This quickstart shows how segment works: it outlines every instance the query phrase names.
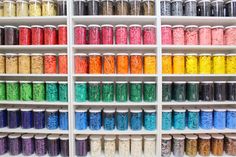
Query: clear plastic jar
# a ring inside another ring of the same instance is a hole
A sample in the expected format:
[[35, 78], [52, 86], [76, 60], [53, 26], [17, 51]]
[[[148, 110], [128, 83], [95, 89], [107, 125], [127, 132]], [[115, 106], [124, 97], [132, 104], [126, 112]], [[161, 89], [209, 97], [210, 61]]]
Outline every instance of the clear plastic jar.
[[142, 5], [142, 9], [143, 15], [146, 15], [151, 16], [155, 15], [155, 0], [143, 0]]
[[144, 136], [144, 157], [156, 157], [156, 137], [154, 136]]
[[87, 30], [87, 26], [85, 25], [75, 25], [74, 28], [74, 44], [80, 44], [80, 45], [82, 44], [86, 44], [87, 40], [86, 42]]
[[225, 144], [225, 152], [227, 155], [236, 156], [236, 134], [226, 134], [225, 137], [226, 135]]
[[161, 28], [162, 42], [163, 45], [171, 45], [172, 43], [172, 37], [173, 39], [172, 34], [172, 26], [170, 25], [162, 25]]
[[183, 16], [183, 0], [172, 0], [171, 5], [171, 15], [174, 16]]
[[29, 16], [42, 16], [42, 14], [41, 1], [39, 0], [30, 0], [29, 3]]
[[213, 57], [213, 73], [216, 74], [225, 74], [225, 54], [214, 54]]
[[142, 157], [142, 140], [143, 140], [142, 136], [136, 135], [136, 136], [134, 135], [132, 136], [131, 137], [131, 156], [134, 157]]
[[172, 74], [173, 73], [172, 64], [172, 54], [170, 53], [163, 53], [162, 56], [162, 73], [165, 74]]
[[211, 136], [206, 134], [201, 134], [199, 135], [198, 144], [198, 151], [199, 155], [204, 156], [209, 156], [211, 151]]
[[225, 44], [226, 45], [236, 45], [236, 26], [227, 26], [229, 27], [225, 27], [224, 36], [225, 42], [224, 40]]
[[161, 16], [171, 16], [171, 0], [162, 0], [160, 1], [161, 11]]
[[102, 58], [100, 53], [91, 53], [90, 52], [88, 61], [89, 63], [89, 74], [101, 74], [102, 72]]
[[54, 0], [43, 0], [42, 3], [42, 16], [56, 16], [56, 14], [55, 10], [56, 6]]
[[187, 54], [186, 55], [186, 74], [198, 74], [198, 55], [195, 53], [191, 54], [189, 53]]
[[211, 74], [212, 68], [212, 58], [211, 54], [199, 54], [199, 74]]
[[100, 1], [98, 0], [87, 0], [88, 15], [99, 15], [99, 11]]
[[220, 134], [212, 134], [212, 141], [211, 145], [212, 143], [211, 151], [213, 155], [218, 156], [222, 156], [224, 151], [224, 136]]
[[119, 147], [119, 156], [125, 157], [129, 157], [130, 155], [130, 136], [125, 135], [121, 135], [118, 137], [119, 141], [118, 143]]
[[141, 0], [131, 0], [129, 1], [130, 7], [130, 15], [136, 15], [137, 16], [141, 14]]
[[199, 44], [202, 45], [211, 45], [212, 41], [211, 38], [212, 34], [211, 30], [211, 26], [207, 26], [209, 25], [205, 26], [200, 26], [199, 29]]
[[28, 1], [24, 0], [17, 0], [16, 3], [16, 16], [20, 17], [23, 16], [28, 16], [29, 12], [29, 5]]
[[138, 45], [142, 44], [142, 33], [143, 35], [142, 31], [142, 27], [141, 25], [133, 24], [134, 25], [130, 25], [129, 28], [129, 44], [138, 44]]
[[111, 136], [106, 135], [108, 136], [104, 136], [104, 153], [105, 157], [114, 157], [116, 152], [116, 136], [109, 135]]
[[180, 157], [184, 156], [185, 140], [185, 136], [181, 135], [173, 135], [173, 152], [174, 156], [176, 156]]
[[30, 54], [26, 53], [19, 53], [18, 57], [19, 67], [19, 73], [22, 74], [30, 74], [31, 71], [30, 66], [31, 65], [30, 62]]
[[[104, 130], [114, 130], [115, 128], [115, 109], [105, 108], [103, 111], [103, 124]], [[103, 82], [104, 84], [106, 83], [104, 82]], [[105, 92], [107, 91], [102, 91]]]
[[129, 70], [129, 58], [128, 53], [118, 53], [116, 59], [116, 73], [119, 74], [128, 74]]
[[202, 0], [198, 2], [198, 16], [211, 16], [211, 1], [209, 0]]
[[44, 70], [44, 64], [43, 57], [42, 55], [44, 54], [37, 53], [39, 54], [35, 53], [34, 53], [32, 54], [31, 55], [31, 73], [34, 74], [43, 74]]
[[191, 156], [196, 156], [197, 154], [197, 141], [198, 137], [195, 135], [186, 135], [186, 155]]
[[129, 15], [129, 4], [128, 0], [116, 0], [115, 7], [115, 14], [118, 15]]
[[127, 44], [128, 34], [128, 26], [126, 25], [116, 25], [115, 28], [115, 38], [117, 46], [119, 44]]
[[172, 145], [172, 141], [171, 143], [172, 137], [169, 135], [162, 135], [161, 148], [161, 156], [164, 157], [170, 157], [171, 155], [172, 146], [171, 148]]
[[3, 3], [4, 14], [2, 14], [6, 17], [12, 17], [16, 16], [16, 2], [11, 0], [4, 0]]
[[212, 8], [212, 16], [216, 16], [220, 17], [224, 16], [224, 1], [222, 0], [215, 0], [211, 2]]
[[113, 43], [113, 25], [109, 25], [105, 24], [107, 25], [102, 25], [101, 28], [101, 43], [103, 44], [107, 44], [112, 45]]
[[91, 135], [90, 138], [90, 154], [92, 157], [96, 157], [101, 156], [102, 146], [102, 136], [96, 135]]
[[177, 54], [173, 54], [173, 73], [176, 74], [185, 74], [185, 54], [181, 53], [175, 53]]
[[173, 27], [172, 25], [173, 40], [173, 45], [184, 45], [185, 36], [184, 33], [184, 29], [185, 31], [184, 25], [174, 25]]
[[86, 0], [74, 0], [74, 15], [80, 15], [78, 16], [86, 15]]
[[6, 74], [17, 74], [18, 72], [18, 59], [17, 54], [13, 53], [6, 53]]
[[57, 15], [62, 16], [66, 16], [67, 14], [67, 0], [57, 0]]
[[6, 57], [5, 54], [1, 53], [0, 54], [0, 74], [4, 74], [5, 72], [5, 61]]
[[224, 26], [213, 26], [212, 29], [212, 38], [211, 36], [212, 41], [212, 45], [223, 45], [224, 43]]
[[101, 3], [101, 15], [113, 15], [114, 13], [113, 7], [114, 3], [113, 0], [102, 0]]
[[88, 42], [89, 44], [93, 44], [96, 45], [101, 43], [100, 28], [100, 26], [98, 25], [89, 25], [88, 28], [89, 28], [88, 35]]
[[144, 25], [143, 28], [143, 44], [145, 45], [147, 44], [152, 45], [156, 44], [156, 26], [154, 25]]
[[199, 41], [198, 36], [198, 26], [196, 25], [189, 25], [185, 27], [186, 31], [185, 29], [185, 44], [188, 45], [198, 45]]
[[236, 74], [236, 54], [234, 53], [230, 53], [232, 54], [227, 54], [226, 63], [226, 73], [229, 74]]
[[57, 33], [56, 26], [52, 25], [45, 25], [44, 28], [44, 44], [47, 45], [53, 45], [57, 44]]
[[24, 25], [20, 25], [19, 27], [18, 25], [19, 39], [19, 45], [31, 45], [31, 27]]
[[0, 5], [0, 16], [1, 18], [4, 14], [4, 11], [3, 2], [1, 0]]
[[225, 5], [226, 9], [226, 16], [228, 16], [235, 17], [236, 15], [236, 1], [234, 0], [231, 0], [227, 1]]
[[185, 3], [185, 16], [197, 16], [197, 0], [186, 0]]

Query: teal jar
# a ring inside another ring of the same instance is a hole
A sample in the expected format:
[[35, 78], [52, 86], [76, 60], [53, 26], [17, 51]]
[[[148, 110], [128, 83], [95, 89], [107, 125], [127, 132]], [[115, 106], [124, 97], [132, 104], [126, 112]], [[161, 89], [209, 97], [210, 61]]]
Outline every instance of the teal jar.
[[58, 86], [57, 81], [46, 81], [46, 101], [53, 102], [58, 101]]
[[186, 101], [186, 82], [184, 81], [176, 81], [178, 82], [174, 82], [173, 97], [174, 100], [180, 102]]
[[130, 84], [130, 92], [129, 90], [130, 94], [130, 101], [135, 102], [141, 102], [142, 100], [142, 82], [140, 81], [131, 81]]
[[179, 130], [184, 130], [186, 126], [186, 110], [184, 109], [176, 109], [174, 110], [173, 119], [173, 125], [174, 129]]
[[168, 102], [172, 100], [172, 82], [168, 81], [166, 81], [162, 83], [162, 101], [164, 102]]
[[5, 81], [0, 81], [0, 100], [5, 100], [6, 98], [6, 85]]
[[18, 81], [6, 81], [6, 99], [10, 101], [12, 101], [19, 100], [20, 96], [20, 90]]
[[44, 101], [45, 99], [46, 94], [45, 89], [45, 85], [44, 81], [33, 81], [33, 100], [36, 101]]
[[33, 97], [33, 92], [32, 85], [31, 81], [20, 81], [20, 100], [25, 101], [31, 101]]
[[200, 116], [200, 109], [188, 109], [187, 116], [187, 127], [192, 130], [196, 130], [200, 128], [199, 127], [200, 122], [199, 124]]
[[101, 97], [101, 92], [100, 94], [101, 90], [100, 83], [99, 81], [90, 81], [88, 87], [89, 85], [88, 89], [89, 93], [88, 98], [88, 100], [92, 102], [96, 102], [100, 101]]
[[162, 130], [171, 130], [172, 126], [172, 109], [166, 109], [162, 110]]
[[152, 102], [156, 101], [156, 82], [152, 81], [148, 82], [147, 80], [145, 83], [144, 81], [143, 90], [144, 101], [147, 102]]
[[61, 81], [59, 82], [58, 83], [59, 88], [58, 86], [59, 89], [59, 101], [64, 102], [68, 102], [68, 83], [65, 81]]
[[116, 90], [115, 88], [116, 92], [115, 92], [116, 94], [116, 101], [119, 102], [127, 102], [128, 98], [128, 82], [126, 81], [117, 81], [116, 84]]
[[87, 90], [88, 92], [87, 87], [87, 82], [83, 81], [76, 81], [75, 84], [75, 101], [78, 102], [84, 102], [88, 100], [88, 94]]
[[110, 102], [114, 101], [114, 82], [110, 81], [103, 81], [102, 84], [102, 101], [106, 102]]
[[187, 100], [190, 101], [199, 101], [199, 83], [201, 82], [193, 81], [189, 81], [187, 84], [187, 91], [186, 89], [187, 93], [186, 91], [187, 96]]

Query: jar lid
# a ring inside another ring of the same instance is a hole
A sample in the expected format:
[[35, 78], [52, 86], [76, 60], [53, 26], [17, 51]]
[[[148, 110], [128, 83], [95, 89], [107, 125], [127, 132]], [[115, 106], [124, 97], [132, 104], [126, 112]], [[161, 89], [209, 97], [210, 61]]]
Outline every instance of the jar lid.
[[88, 136], [86, 135], [77, 135], [76, 138], [76, 140], [84, 140], [88, 139]]
[[192, 1], [197, 2], [197, 0], [186, 0], [185, 3]]
[[58, 81], [58, 84], [67, 84], [67, 81]]
[[172, 84], [172, 82], [170, 81], [163, 81], [162, 84]]
[[28, 53], [19, 53], [18, 56], [30, 56], [30, 54]]
[[88, 108], [78, 108], [80, 109], [76, 109], [75, 112], [87, 112], [88, 110]]
[[183, 0], [172, 0], [172, 2], [183, 2]]
[[162, 112], [172, 112], [172, 109], [163, 109]]
[[189, 134], [190, 135], [185, 135], [187, 139], [191, 139], [194, 140], [198, 139], [198, 136], [197, 135], [193, 135]]
[[162, 53], [162, 56], [172, 56], [172, 53]]
[[211, 134], [212, 138], [219, 139], [224, 139], [224, 136], [221, 134], [212, 134], [212, 136]]
[[79, 25], [75, 25], [74, 27], [86, 27], [88, 26], [81, 24], [77, 24]]
[[193, 84], [199, 84], [201, 82], [197, 81], [189, 81], [186, 83]]
[[236, 81], [227, 81], [227, 83], [236, 83]]
[[217, 26], [212, 26], [212, 29], [219, 28], [224, 28], [224, 26], [223, 25], [219, 25]]
[[138, 84], [142, 83], [142, 81], [130, 81], [130, 84]]
[[43, 55], [51, 55], [56, 56], [58, 54], [54, 53], [46, 53]]
[[138, 135], [132, 135], [131, 137], [131, 141], [132, 140], [138, 141], [143, 139], [142, 136]]
[[173, 25], [172, 28], [178, 28], [179, 27], [184, 28], [186, 26], [182, 25]]
[[152, 141], [157, 139], [156, 138], [156, 137], [152, 135], [146, 135], [145, 137], [144, 135], [144, 140]]
[[194, 108], [190, 109], [187, 109], [188, 112], [200, 112], [200, 109]]
[[226, 81], [214, 81], [214, 83], [226, 83]]
[[198, 54], [196, 53], [187, 53], [186, 56], [198, 56]]
[[185, 56], [185, 54], [183, 53], [177, 53], [173, 54], [173, 56]]
[[184, 28], [198, 28], [198, 26], [196, 25], [189, 25]]
[[[36, 28], [34, 27], [39, 28], [43, 28], [43, 26], [39, 25], [32, 25], [31, 28]], [[40, 1], [40, 3], [41, 3], [41, 2]]]
[[10, 134], [9, 133], [8, 138], [18, 138], [22, 135], [20, 134], [14, 133], [16, 134]]
[[35, 137], [33, 138], [38, 139], [44, 139], [48, 136], [44, 134], [38, 135], [39, 134], [35, 135]]
[[173, 26], [169, 25], [161, 25], [161, 27], [170, 27], [171, 28]]
[[128, 27], [143, 27], [141, 25], [137, 24], [133, 24]]
[[44, 25], [44, 28], [53, 27], [51, 28], [56, 28], [56, 26], [54, 25]]
[[199, 134], [198, 137], [202, 139], [211, 139], [211, 136], [207, 134]]
[[48, 2], [46, 1], [53, 2], [54, 2], [54, 0], [41, 0], [44, 2]]
[[128, 112], [128, 109], [126, 108], [118, 108], [117, 107], [116, 112], [120, 113], [124, 113]]
[[236, 108], [231, 108], [227, 109], [227, 111], [229, 111], [236, 112]]
[[[58, 27], [67, 27], [67, 25], [65, 24], [62, 24], [58, 25]], [[60, 0], [63, 1], [65, 0]]]
[[19, 111], [19, 108], [7, 108], [7, 111]]
[[144, 84], [156, 84], [156, 82], [154, 81], [144, 81]]
[[202, 25], [204, 26], [199, 26], [199, 28], [211, 28], [211, 26], [209, 25]]
[[69, 140], [69, 139], [68, 135], [61, 135], [60, 138], [60, 140]]
[[76, 81], [75, 84], [84, 84], [88, 82], [85, 81]]
[[114, 56], [116, 54], [114, 53], [104, 53], [103, 56]]
[[89, 109], [89, 112], [95, 113], [102, 112], [102, 109], [100, 108], [91, 108], [93, 109]]
[[44, 83], [44, 81], [34, 81], [31, 83]]
[[214, 82], [212, 81], [202, 81], [199, 83], [204, 84], [212, 84]]
[[213, 54], [213, 56], [225, 56], [225, 54], [221, 54], [220, 53], [216, 54]]
[[118, 24], [120, 25], [115, 25], [115, 27], [127, 27], [129, 26], [122, 24]]
[[21, 108], [20, 110], [24, 112], [25, 110], [25, 112], [32, 111], [32, 109], [30, 108]]
[[185, 139], [185, 136], [181, 135], [173, 135], [173, 137], [174, 139], [183, 140]]
[[30, 4], [32, 2], [40, 3], [41, 5], [41, 1], [39, 0], [29, 0]]
[[186, 109], [174, 109], [174, 112], [186, 112]]
[[113, 108], [106, 108], [102, 110], [104, 111], [102, 112], [107, 113], [115, 113], [115, 109]]
[[114, 84], [114, 82], [112, 81], [102, 81], [103, 84]]
[[127, 81], [116, 81], [117, 85], [118, 83], [121, 84], [127, 84], [129, 82]]
[[[6, 25], [5, 24], [4, 28], [13, 28], [17, 29], [17, 27], [16, 26]], [[16, 2], [12, 1], [10, 1], [14, 3]], [[8, 1], [9, 0], [7, 0], [7, 1]]]
[[97, 56], [101, 56], [101, 54], [99, 53], [89, 53], [89, 56], [93, 56], [91, 55]]
[[104, 140], [111, 141], [115, 140], [116, 138], [116, 136], [112, 135], [105, 135], [104, 138]]
[[226, 112], [226, 109], [224, 108], [214, 108], [214, 111], [222, 112]]
[[120, 140], [130, 140], [130, 136], [128, 135], [119, 135], [118, 138]]
[[131, 107], [130, 112], [137, 113], [143, 112], [142, 111], [142, 109], [140, 108], [132, 108]]
[[102, 136], [98, 135], [91, 135], [90, 138], [90, 140], [98, 140], [102, 139]]
[[6, 83], [17, 83], [19, 82], [14, 80], [12, 81], [6, 81]]
[[7, 53], [4, 55], [9, 56], [17, 56], [17, 54], [15, 53]]
[[199, 56], [211, 56], [211, 54], [209, 53], [201, 53], [203, 54], [199, 54]]
[[83, 53], [76, 53], [73, 55], [78, 56], [87, 56], [87, 54]]
[[46, 112], [58, 112], [58, 109], [46, 109]]
[[59, 112], [64, 112], [64, 113], [68, 112], [68, 109], [59, 109]]
[[174, 84], [186, 84], [188, 82], [186, 81], [175, 81]]
[[143, 28], [152, 27], [152, 28], [156, 28], [156, 26], [154, 25], [144, 25]]
[[38, 53], [32, 53], [29, 55], [34, 56], [42, 56], [44, 54]]
[[0, 53], [0, 56], [5, 56], [5, 54], [4, 53]]
[[38, 109], [33, 109], [33, 112], [44, 112], [46, 110], [44, 109], [36, 108]]
[[98, 81], [90, 81], [87, 83], [92, 84], [100, 84], [102, 82]]
[[[26, 28], [31, 29], [31, 27], [26, 25], [19, 25], [18, 28]], [[27, 3], [28, 3], [28, 2], [27, 1]]]
[[49, 135], [46, 137], [50, 140], [55, 140], [59, 139], [59, 135]]
[[46, 84], [51, 83], [57, 83], [57, 81], [46, 81]]
[[19, 83], [31, 83], [31, 81], [19, 81]]
[[113, 29], [114, 26], [110, 24], [103, 24], [105, 25], [101, 25], [101, 27], [112, 27]]
[[173, 137], [167, 134], [163, 134], [165, 135], [162, 135], [162, 140], [171, 140], [172, 138]]
[[162, 1], [166, 1], [170, 2], [172, 0], [159, 0]]
[[226, 55], [228, 56], [236, 56], [236, 53], [230, 53], [228, 54]]
[[0, 111], [6, 110], [6, 108], [4, 107], [0, 107]]
[[213, 112], [213, 109], [211, 108], [202, 108], [201, 111], [206, 112]]
[[124, 56], [128, 56], [128, 53], [117, 53], [117, 56], [121, 56], [119, 55]]
[[151, 113], [155, 112], [156, 114], [156, 109], [152, 108], [144, 108], [144, 112]]
[[156, 56], [156, 54], [154, 53], [145, 53], [144, 56]]
[[222, 2], [223, 3], [225, 1], [221, 0], [215, 0], [210, 3]]
[[34, 137], [34, 134], [25, 134], [20, 137], [23, 139], [29, 139]]
[[9, 134], [4, 133], [0, 133], [0, 138], [8, 137], [6, 136]]
[[236, 139], [236, 134], [231, 134], [233, 133], [229, 134], [225, 134], [226, 137], [232, 139]]
[[62, 56], [63, 54], [63, 56], [68, 54], [66, 53], [60, 53], [57, 55]]
[[142, 56], [142, 53], [132, 53], [129, 55], [134, 56]]
[[100, 25], [94, 24], [90, 24], [92, 25], [88, 25], [88, 27], [99, 27], [100, 29]]
[[197, 3], [209, 2], [212, 2], [209, 0], [201, 0]]

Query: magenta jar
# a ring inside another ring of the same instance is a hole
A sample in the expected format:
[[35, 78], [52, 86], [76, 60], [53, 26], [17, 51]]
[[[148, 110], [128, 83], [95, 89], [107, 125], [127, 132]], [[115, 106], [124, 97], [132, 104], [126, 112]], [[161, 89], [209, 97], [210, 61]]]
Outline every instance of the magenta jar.
[[224, 43], [224, 26], [213, 26], [212, 29], [212, 45], [223, 45]]
[[156, 43], [156, 26], [154, 25], [144, 25], [143, 28], [143, 44], [147, 45], [147, 44], [151, 45], [155, 45]]
[[172, 43], [172, 29], [171, 25], [162, 25], [161, 28], [162, 42], [163, 45], [171, 45]]
[[142, 26], [137, 24], [133, 24], [135, 25], [130, 25], [129, 28], [129, 44], [142, 44]]
[[89, 44], [93, 44], [96, 45], [100, 44], [100, 26], [98, 25], [92, 24], [94, 25], [89, 25], [88, 28], [89, 29], [88, 32], [89, 30], [88, 36], [89, 40], [88, 38], [89, 41]]
[[198, 45], [199, 42], [198, 37], [198, 26], [196, 25], [188, 25], [190, 26], [186, 26], [185, 29], [185, 44], [188, 45]]
[[113, 25], [105, 24], [107, 25], [103, 25], [101, 26], [102, 40], [102, 44], [106, 44], [111, 45], [113, 44]]
[[205, 25], [207, 26], [200, 26], [199, 29], [199, 44], [202, 45], [211, 45], [212, 41], [211, 40], [211, 35], [212, 37], [211, 32], [212, 34], [211, 30], [211, 26]]
[[185, 31], [184, 25], [174, 25], [173, 27], [172, 25], [173, 40], [173, 45], [184, 45], [185, 36], [184, 35], [184, 29]]
[[115, 28], [115, 32], [116, 44], [127, 44], [128, 32], [128, 28], [127, 30], [128, 26], [126, 25], [116, 25]]
[[229, 27], [225, 27], [224, 36], [225, 41], [225, 45], [236, 45], [236, 26], [227, 26]]
[[86, 25], [75, 25], [74, 30], [74, 44], [77, 44], [81, 45], [86, 44], [86, 37], [87, 29]]

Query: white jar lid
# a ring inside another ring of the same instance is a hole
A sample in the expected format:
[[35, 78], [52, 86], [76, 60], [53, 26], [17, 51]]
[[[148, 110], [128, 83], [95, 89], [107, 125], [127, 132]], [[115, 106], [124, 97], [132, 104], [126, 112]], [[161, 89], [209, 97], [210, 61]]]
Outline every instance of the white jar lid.
[[88, 26], [81, 24], [77, 24], [79, 25], [74, 25], [74, 27], [86, 27]]
[[217, 53], [218, 54], [213, 54], [213, 56], [225, 56], [225, 54]]
[[173, 135], [173, 137], [174, 139], [183, 140], [185, 139], [185, 136], [181, 135]]
[[95, 113], [102, 112], [102, 109], [100, 108], [93, 108], [88, 110], [90, 111], [88, 112]]
[[127, 84], [129, 82], [127, 81], [116, 81], [117, 84]]
[[103, 56], [114, 56], [116, 54], [114, 53], [104, 53]]
[[7, 108], [7, 111], [19, 111], [19, 108]]
[[1, 107], [0, 110], [1, 111], [6, 110], [6, 108], [5, 107]]
[[236, 53], [230, 53], [228, 54], [226, 55], [228, 56], [236, 56]]
[[60, 140], [69, 140], [69, 139], [68, 135], [61, 135], [60, 138]]
[[21, 83], [31, 83], [31, 81], [18, 81]]
[[187, 139], [191, 139], [194, 140], [198, 139], [198, 136], [197, 135], [193, 135], [189, 134], [191, 135], [185, 135]]
[[117, 53], [117, 56], [128, 56], [128, 53]]
[[186, 109], [174, 109], [174, 112], [186, 112]]
[[63, 112], [64, 113], [68, 112], [68, 109], [60, 109], [59, 112]]
[[128, 27], [143, 27], [141, 25], [137, 24], [133, 24]]
[[189, 81], [186, 83], [193, 84], [199, 84], [201, 82], [197, 81]]
[[162, 56], [172, 56], [172, 53], [162, 53]]
[[113, 108], [106, 108], [102, 110], [104, 111], [102, 112], [107, 113], [115, 113], [115, 109]]
[[77, 135], [76, 138], [76, 140], [87, 140], [88, 138], [88, 136], [86, 135]]
[[54, 53], [46, 53], [43, 55], [47, 56], [46, 55], [52, 56], [56, 56], [58, 54]]
[[175, 81], [174, 84], [186, 84], [188, 82], [186, 81]]
[[43, 81], [34, 81], [31, 83], [46, 83]]
[[224, 26], [220, 25], [216, 26], [212, 26], [212, 29], [219, 28], [224, 28]]
[[115, 140], [116, 138], [116, 136], [112, 135], [105, 135], [104, 138], [104, 140], [111, 141]]
[[152, 28], [156, 28], [156, 26], [154, 25], [144, 25], [143, 28], [152, 27]]
[[18, 28], [26, 28], [31, 29], [31, 27], [26, 25], [19, 25]]
[[36, 108], [38, 109], [33, 109], [33, 112], [44, 112], [46, 110], [44, 109]]
[[89, 56], [101, 56], [101, 54], [99, 53], [89, 53]]
[[20, 110], [24, 112], [32, 111], [32, 109], [30, 108], [21, 108]]
[[227, 109], [227, 111], [229, 111], [236, 112], [236, 108], [231, 108]]
[[233, 133], [229, 134], [225, 134], [226, 137], [230, 139], [234, 139], [235, 141], [236, 137], [236, 134], [231, 134]]
[[132, 53], [129, 55], [134, 56], [142, 56], [142, 53]]
[[225, 29], [234, 28], [236, 28], [236, 26], [229, 26], [225, 27]]
[[35, 137], [33, 138], [38, 139], [45, 139], [47, 136], [48, 135], [42, 134], [37, 135], [39, 134], [35, 135]]
[[169, 25], [161, 25], [161, 27], [170, 27], [171, 28], [173, 26]]
[[212, 134], [212, 136], [211, 134], [212, 138], [219, 139], [224, 139], [224, 136], [221, 134]]
[[226, 81], [214, 81], [214, 83], [226, 83]]
[[8, 137], [6, 136], [9, 134], [4, 133], [0, 133], [0, 138]]
[[156, 56], [156, 54], [154, 53], [145, 53], [144, 56]]
[[44, 54], [36, 53], [32, 53], [29, 55], [34, 56], [42, 56]]
[[115, 27], [127, 27], [129, 26], [122, 24], [118, 24], [120, 25], [115, 25]]
[[163, 109], [162, 112], [172, 112], [172, 109]]
[[75, 84], [86, 84], [88, 82], [84, 81], [76, 81]]
[[10, 134], [9, 133], [8, 138], [12, 138], [10, 139], [14, 138], [18, 138], [22, 135], [20, 134], [14, 133], [16, 134]]
[[211, 136], [207, 134], [199, 134], [198, 137], [202, 139], [211, 139]]
[[156, 137], [152, 135], [146, 135], [145, 137], [144, 135], [144, 140], [152, 141], [156, 140]]
[[199, 28], [211, 28], [211, 26], [209, 25], [202, 25], [204, 26], [199, 26]]
[[65, 56], [63, 55], [67, 56], [67, 53], [60, 53], [57, 55], [61, 56]]
[[100, 84], [102, 82], [98, 81], [90, 81], [87, 83], [92, 84]]
[[226, 112], [226, 109], [224, 108], [214, 108], [214, 111], [222, 112]]
[[142, 109], [140, 108], [132, 108], [131, 107], [130, 112], [137, 113], [143, 112], [142, 111]]
[[105, 25], [101, 25], [101, 27], [112, 27], [113, 29], [114, 26], [110, 24], [103, 24]]
[[183, 53], [174, 53], [173, 56], [185, 56], [185, 54]]
[[186, 56], [198, 56], [198, 54], [196, 53], [187, 53]]
[[139, 141], [143, 139], [142, 136], [138, 135], [132, 135], [131, 138], [132, 139], [130, 140]]
[[59, 139], [59, 135], [49, 135], [46, 137], [50, 140], [55, 140]]
[[199, 56], [211, 56], [211, 54], [209, 53], [203, 53], [199, 54]]
[[[5, 24], [4, 28], [12, 28], [17, 29], [17, 27], [16, 26], [6, 25]], [[13, 1], [6, 0], [6, 2], [9, 2], [16, 3]], [[4, 2], [5, 2], [5, 1], [4, 0]]]
[[87, 56], [87, 54], [83, 53], [76, 53], [73, 55], [78, 56]]
[[156, 84], [156, 82], [154, 81], [144, 81], [144, 84]]
[[172, 138], [173, 137], [167, 134], [163, 135], [162, 136], [162, 140], [171, 140]]
[[227, 83], [236, 83], [236, 81], [227, 81]]
[[173, 25], [172, 28], [180, 28], [178, 27], [184, 28], [186, 26], [182, 25]]
[[213, 84], [213, 81], [201, 81], [203, 82], [199, 82], [202, 84]]
[[91, 135], [90, 138], [90, 140], [101, 140], [102, 138], [102, 136], [98, 135]]
[[6, 83], [18, 83], [18, 81], [6, 81]]
[[114, 82], [112, 81], [102, 81], [103, 84], [114, 84]]
[[142, 81], [130, 81], [130, 84], [138, 84], [142, 83]]
[[213, 109], [211, 108], [202, 108], [201, 111], [206, 112], [213, 112]]
[[59, 83], [56, 81], [46, 81], [46, 84], [51, 83]]
[[162, 84], [172, 84], [172, 82], [170, 81], [163, 81]]
[[120, 140], [130, 140], [130, 136], [128, 135], [119, 135], [118, 138]]
[[[43, 26], [39, 25], [32, 25], [31, 28], [37, 27], [38, 28], [43, 28]], [[41, 2], [40, 1], [40, 3], [41, 3]]]
[[144, 112], [151, 113], [155, 112], [156, 114], [156, 109], [152, 108], [144, 108]]
[[46, 109], [46, 112], [58, 112], [58, 109]]
[[189, 25], [184, 28], [198, 28], [198, 26], [196, 25]]
[[118, 108], [117, 107], [116, 112], [120, 113], [124, 113], [128, 112], [128, 108]]
[[34, 134], [25, 134], [20, 137], [23, 139], [29, 139], [34, 137]]
[[100, 29], [100, 25], [94, 24], [90, 24], [92, 25], [88, 25], [88, 27], [99, 27]]
[[[67, 27], [67, 25], [65, 24], [62, 24], [58, 25], [58, 27]], [[63, 1], [65, 0], [60, 0]]]
[[200, 112], [200, 109], [194, 108], [192, 109], [188, 109], [188, 112]]
[[87, 112], [88, 110], [88, 108], [78, 108], [80, 109], [76, 109], [75, 112]]
[[58, 84], [67, 84], [69, 82], [65, 81], [58, 81]]
[[53, 27], [51, 28], [56, 28], [56, 26], [54, 25], [44, 25], [44, 28]]

